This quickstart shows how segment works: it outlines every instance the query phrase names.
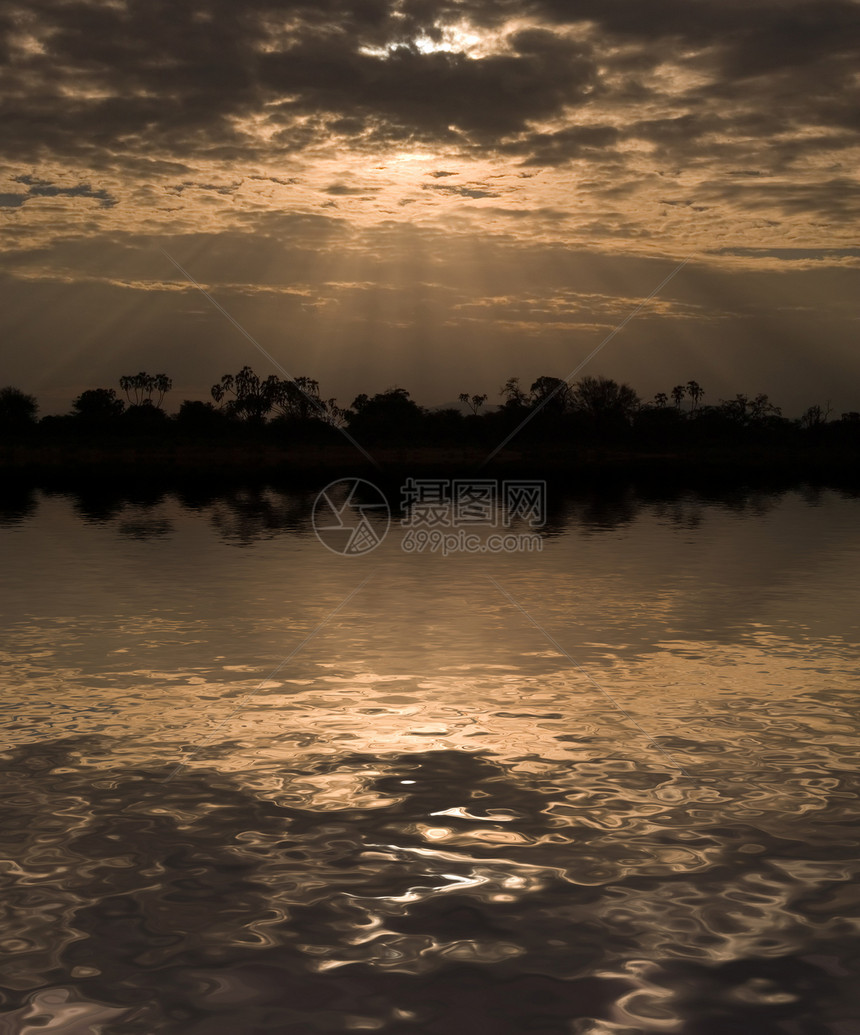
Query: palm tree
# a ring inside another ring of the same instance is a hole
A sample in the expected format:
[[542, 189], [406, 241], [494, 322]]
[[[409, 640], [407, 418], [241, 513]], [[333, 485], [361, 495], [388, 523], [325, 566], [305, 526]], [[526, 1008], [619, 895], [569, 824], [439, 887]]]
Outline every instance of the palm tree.
[[[125, 375], [119, 378], [120, 387], [126, 395], [130, 405], [137, 406], [152, 404], [156, 409], [160, 407], [165, 395], [172, 387], [172, 380], [165, 374], [150, 375], [143, 370], [135, 375]], [[157, 399], [153, 404], [152, 397], [155, 392]]]
[[229, 394], [234, 398], [227, 400], [224, 408], [229, 415], [238, 417], [253, 423], [261, 424], [275, 405], [280, 391], [280, 380], [273, 374], [262, 380], [249, 366], [245, 366], [236, 375], [226, 374], [222, 376], [220, 383], [213, 385], [210, 391], [215, 402], [221, 404]]
[[704, 391], [698, 383], [694, 380], [690, 380], [686, 385], [686, 389], [691, 398], [691, 413], [693, 413], [697, 407], [700, 399], [705, 394]]

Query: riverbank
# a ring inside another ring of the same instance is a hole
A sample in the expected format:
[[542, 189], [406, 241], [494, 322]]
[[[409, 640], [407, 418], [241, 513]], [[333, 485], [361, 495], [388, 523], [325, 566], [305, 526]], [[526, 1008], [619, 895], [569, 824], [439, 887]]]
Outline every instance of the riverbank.
[[281, 446], [268, 443], [167, 443], [118, 441], [110, 444], [93, 444], [69, 441], [6, 444], [0, 447], [0, 477], [4, 481], [54, 485], [109, 481], [113, 483], [236, 482], [268, 480], [280, 483], [323, 484], [332, 478], [359, 476], [372, 480], [397, 481], [409, 477], [519, 477], [596, 481], [620, 478], [684, 480], [698, 483], [707, 481], [814, 480], [851, 484], [860, 483], [860, 449], [837, 448], [825, 443], [798, 448], [704, 446], [667, 450], [539, 444], [507, 449], [488, 460], [485, 448], [442, 446], [371, 447], [368, 458], [347, 442]]

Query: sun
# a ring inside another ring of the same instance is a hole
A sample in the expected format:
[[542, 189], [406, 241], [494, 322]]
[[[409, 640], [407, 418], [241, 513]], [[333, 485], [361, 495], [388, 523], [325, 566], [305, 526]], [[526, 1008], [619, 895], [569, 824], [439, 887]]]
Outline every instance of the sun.
[[414, 42], [416, 48], [423, 53], [445, 52], [462, 54], [472, 57], [478, 57], [481, 46], [484, 41], [483, 37], [465, 23], [439, 27], [442, 37], [435, 39], [427, 35], [418, 36]]
[[424, 32], [406, 41], [400, 40], [389, 43], [383, 46], [363, 46], [359, 48], [359, 53], [386, 60], [403, 49], [413, 49], [423, 54], [446, 53], [461, 55], [476, 60], [498, 51], [498, 35], [483, 32], [465, 20], [454, 23], [448, 24], [434, 23], [432, 34]]

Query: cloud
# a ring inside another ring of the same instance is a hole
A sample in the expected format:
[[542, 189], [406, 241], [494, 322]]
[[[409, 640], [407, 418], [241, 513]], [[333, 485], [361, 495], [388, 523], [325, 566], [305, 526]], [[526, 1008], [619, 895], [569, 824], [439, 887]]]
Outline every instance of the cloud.
[[713, 254], [758, 257], [764, 255], [789, 262], [803, 262], [811, 260], [826, 260], [831, 261], [838, 258], [847, 258], [860, 260], [860, 247], [848, 248], [774, 248], [768, 249], [739, 247], [715, 249]]
[[14, 176], [12, 181], [28, 186], [26, 194], [2, 194], [0, 197], [7, 200], [1, 203], [9, 207], [20, 207], [24, 202], [38, 198], [70, 197], [74, 199], [78, 197], [97, 200], [104, 208], [110, 208], [117, 204], [117, 199], [103, 189], [94, 189], [88, 184], [80, 184], [70, 187], [61, 186], [29, 175]]
[[497, 198], [502, 196], [501, 192], [489, 190], [480, 185], [474, 187], [466, 185], [461, 186], [442, 184], [423, 184], [421, 189], [435, 191], [447, 195], [455, 195], [474, 199], [487, 198]]
[[573, 126], [553, 132], [532, 133], [504, 147], [505, 152], [521, 156], [525, 165], [544, 166], [553, 166], [566, 164], [576, 158], [596, 157], [604, 161], [612, 154], [612, 149], [624, 136], [619, 128], [610, 125]]
[[341, 183], [335, 183], [324, 188], [324, 192], [330, 195], [339, 196], [359, 196], [377, 192], [380, 188], [372, 187], [357, 187], [351, 186]]
[[242, 186], [241, 182], [230, 184], [222, 184], [200, 183], [190, 180], [186, 180], [175, 188], [176, 192], [180, 193], [189, 188], [202, 191], [209, 191], [226, 196], [233, 194]]
[[860, 5], [846, 0], [772, 0], [752, 7], [737, 0], [581, 0], [575, 6], [564, 0], [408, 0], [397, 5], [377, 0], [314, 3], [250, 0], [239, 9], [227, 0], [204, 0], [190, 8], [160, 0], [110, 5], [88, 1], [42, 0], [7, 14], [1, 53], [7, 54], [3, 83], [10, 107], [2, 123], [6, 153], [21, 161], [38, 161], [51, 154], [106, 169], [140, 161], [257, 160], [319, 148], [335, 137], [365, 151], [409, 141], [439, 142], [472, 157], [476, 152], [520, 158], [525, 165], [556, 166], [609, 153], [627, 140], [645, 140], [669, 160], [712, 154], [723, 161], [727, 145], [741, 151], [755, 131], [755, 142], [799, 134], [804, 125], [828, 126], [846, 135], [832, 146], [848, 147], [860, 127], [856, 59], [860, 46]]

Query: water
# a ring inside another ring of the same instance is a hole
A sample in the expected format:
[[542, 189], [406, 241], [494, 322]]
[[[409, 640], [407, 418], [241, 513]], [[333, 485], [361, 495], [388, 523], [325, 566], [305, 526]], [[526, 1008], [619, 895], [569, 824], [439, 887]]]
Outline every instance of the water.
[[1, 1033], [128, 1033], [519, 1033], [853, 1033], [860, 1030], [857, 966], [858, 783], [859, 501], [846, 493], [797, 491], [643, 500], [631, 491], [555, 498], [541, 552], [445, 557], [403, 553], [397, 528], [367, 556], [344, 558], [322, 548], [307, 521], [314, 494], [255, 490], [210, 497], [153, 496], [136, 503], [37, 494], [7, 509], [0, 533], [5, 713], [0, 871], [4, 903]]

